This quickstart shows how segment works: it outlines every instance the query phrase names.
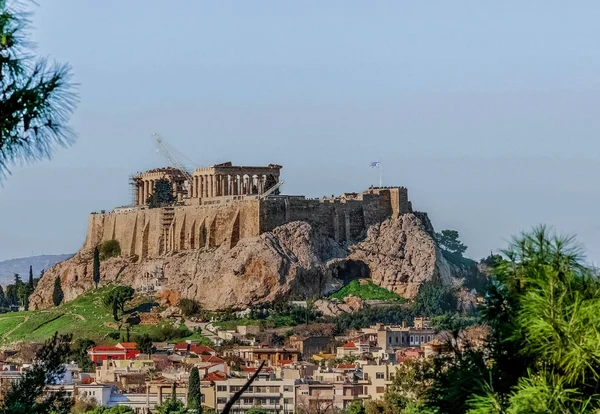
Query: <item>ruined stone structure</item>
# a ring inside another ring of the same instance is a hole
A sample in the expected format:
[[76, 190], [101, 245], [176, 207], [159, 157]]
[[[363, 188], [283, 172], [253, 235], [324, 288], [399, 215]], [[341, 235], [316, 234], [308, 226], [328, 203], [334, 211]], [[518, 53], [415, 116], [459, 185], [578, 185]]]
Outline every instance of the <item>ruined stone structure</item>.
[[[233, 166], [230, 162], [206, 168], [196, 169], [191, 176], [191, 184], [185, 173], [172, 168], [156, 169], [134, 176], [135, 202], [133, 206], [119, 208], [107, 213], [90, 215], [85, 248], [92, 248], [103, 241], [114, 239], [119, 241], [123, 256], [136, 255], [143, 259], [190, 249], [212, 249], [224, 244], [230, 248], [234, 247], [241, 239], [254, 237], [289, 222], [302, 221], [309, 223], [321, 234], [332, 237], [339, 242], [354, 242], [364, 236], [369, 226], [412, 211], [406, 187], [371, 188], [361, 193], [346, 193], [339, 197], [316, 199], [307, 199], [302, 196], [286, 196], [268, 192], [280, 181], [280, 165], [271, 164], [263, 167], [251, 167]], [[179, 202], [172, 206], [150, 209], [145, 202], [152, 193], [153, 183], [159, 179], [168, 179], [173, 185], [173, 191]]]
[[281, 165], [272, 164], [263, 167], [249, 166], [233, 166], [231, 161], [206, 168], [198, 168], [188, 177], [181, 171], [174, 168], [161, 168], [138, 174], [133, 177], [135, 188], [134, 204], [137, 206], [146, 205], [149, 197], [153, 193], [156, 180], [165, 179], [172, 183], [174, 194], [179, 202], [184, 201], [188, 204], [199, 204], [200, 200], [212, 199], [218, 197], [262, 195], [270, 188], [276, 185], [279, 181]]

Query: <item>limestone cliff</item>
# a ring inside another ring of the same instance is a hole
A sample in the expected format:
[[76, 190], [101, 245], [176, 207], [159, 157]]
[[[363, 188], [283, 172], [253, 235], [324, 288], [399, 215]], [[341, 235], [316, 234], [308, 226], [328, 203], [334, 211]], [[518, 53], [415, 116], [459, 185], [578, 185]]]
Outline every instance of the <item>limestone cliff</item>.
[[[292, 298], [316, 297], [339, 286], [346, 280], [357, 277], [371, 277], [375, 283], [409, 298], [414, 296], [423, 281], [433, 279], [450, 284], [452, 270], [439, 251], [421, 218], [409, 213], [370, 227], [364, 240], [346, 249], [332, 239], [322, 234], [305, 222], [290, 222], [260, 236], [241, 239], [231, 250], [226, 243], [215, 249], [188, 250], [161, 257], [136, 261], [138, 257], [109, 259], [101, 263], [101, 285], [116, 282], [130, 285], [138, 289], [151, 285], [178, 292], [182, 297], [196, 298], [207, 309], [243, 308], [256, 304]], [[52, 288], [56, 277], [60, 277], [66, 302], [93, 288], [92, 275], [92, 255], [90, 250], [83, 249], [72, 258], [56, 265], [45, 273], [31, 298], [31, 308], [41, 309], [52, 305]]]

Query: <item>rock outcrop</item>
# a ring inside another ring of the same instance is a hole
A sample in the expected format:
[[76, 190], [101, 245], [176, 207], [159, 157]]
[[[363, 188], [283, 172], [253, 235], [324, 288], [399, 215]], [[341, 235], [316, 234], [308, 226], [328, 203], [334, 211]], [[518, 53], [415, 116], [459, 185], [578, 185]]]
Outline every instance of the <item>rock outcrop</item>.
[[[405, 214], [395, 219], [391, 219], [369, 229], [365, 239], [348, 250], [330, 238], [322, 235], [305, 222], [291, 222], [256, 237], [242, 239], [230, 250], [225, 242], [215, 250], [189, 250], [158, 258], [136, 261], [137, 257], [108, 259], [101, 263], [101, 286], [111, 283], [127, 284], [139, 290], [146, 290], [150, 286], [170, 291], [179, 296], [197, 299], [205, 309], [214, 310], [230, 308], [242, 309], [252, 305], [290, 299], [298, 299], [318, 296], [341, 287], [344, 281], [359, 277], [371, 277], [375, 283], [408, 298], [413, 297], [422, 281], [433, 280], [450, 283], [451, 269], [442, 256], [421, 218], [413, 214]], [[52, 306], [52, 291], [55, 278], [60, 277], [65, 299], [69, 301], [94, 287], [92, 279], [92, 252], [83, 249], [73, 257], [52, 267], [44, 274], [30, 300], [31, 309], [40, 309]]]
[[366, 239], [356, 245], [350, 247], [350, 253], [348, 257], [337, 261], [336, 266], [359, 270], [363, 273], [368, 270], [368, 275], [374, 283], [389, 290], [393, 291], [406, 298], [412, 298], [417, 294], [419, 286], [426, 280], [436, 280], [446, 285], [450, 286], [452, 282], [452, 268], [444, 258], [423, 222], [415, 214], [404, 214], [396, 219], [383, 221], [380, 225], [370, 227]]

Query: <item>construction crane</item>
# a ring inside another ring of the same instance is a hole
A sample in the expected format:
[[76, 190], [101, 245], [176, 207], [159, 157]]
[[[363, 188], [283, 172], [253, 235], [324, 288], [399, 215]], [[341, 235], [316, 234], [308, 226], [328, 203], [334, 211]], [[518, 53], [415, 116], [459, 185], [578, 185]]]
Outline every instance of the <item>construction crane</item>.
[[266, 198], [267, 197], [284, 184], [284, 182], [285, 181], [281, 180], [274, 185], [265, 192], [262, 194], [261, 194], [259, 198], [262, 199]]
[[180, 171], [184, 176], [187, 182], [188, 188], [190, 188], [193, 184], [193, 179], [189, 172], [185, 168], [174, 156], [169, 150], [161, 137], [156, 133], [152, 133], [152, 136], [156, 141], [165, 156], [169, 162], [170, 166]]

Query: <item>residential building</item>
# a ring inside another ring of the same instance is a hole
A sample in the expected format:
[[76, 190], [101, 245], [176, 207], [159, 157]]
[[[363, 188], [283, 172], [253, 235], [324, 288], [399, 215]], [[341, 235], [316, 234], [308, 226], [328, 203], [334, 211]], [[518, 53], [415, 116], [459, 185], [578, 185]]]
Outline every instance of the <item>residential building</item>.
[[266, 360], [270, 366], [274, 366], [283, 360], [290, 360], [293, 362], [298, 361], [300, 352], [294, 348], [276, 348], [268, 347], [246, 346], [237, 346], [224, 352], [222, 356], [236, 356], [241, 358], [247, 362], [247, 365], [255, 365], [260, 362]]
[[331, 341], [330, 337], [326, 336], [303, 336], [293, 335], [288, 338], [290, 348], [297, 348], [303, 359], [307, 360], [311, 359], [314, 355], [324, 351], [328, 351]]
[[309, 412], [333, 412], [337, 410], [344, 410], [351, 403], [356, 400], [365, 399], [369, 397], [363, 394], [363, 385], [359, 382], [340, 381], [338, 382], [329, 382], [308, 381], [296, 385], [296, 398], [297, 410], [301, 410]]
[[[291, 380], [275, 379], [274, 376], [264, 375], [260, 375], [244, 393], [231, 410], [232, 413], [242, 413], [255, 406], [259, 406], [263, 409], [270, 413], [291, 414], [295, 413], [295, 381]], [[241, 389], [246, 382], [248, 378], [230, 378], [225, 381], [221, 381], [215, 382], [216, 386], [215, 397], [216, 395], [216, 409], [218, 413], [223, 409], [226, 403], [233, 394]]]
[[392, 379], [398, 365], [396, 364], [382, 364], [380, 365], [362, 365], [361, 370], [364, 380], [368, 382], [363, 385], [364, 390], [363, 393], [369, 396], [373, 400], [377, 400], [382, 398], [388, 386], [392, 383]]
[[136, 378], [141, 375], [143, 378], [148, 371], [155, 369], [155, 364], [153, 360], [105, 360], [96, 370], [96, 382], [101, 383], [117, 383], [123, 380], [127, 383], [127, 378]]
[[105, 345], [100, 345], [93, 347], [88, 350], [88, 354], [91, 360], [96, 363], [99, 364], [106, 360], [128, 360], [136, 358], [140, 351], [136, 349], [135, 343], [120, 343], [115, 346]]

